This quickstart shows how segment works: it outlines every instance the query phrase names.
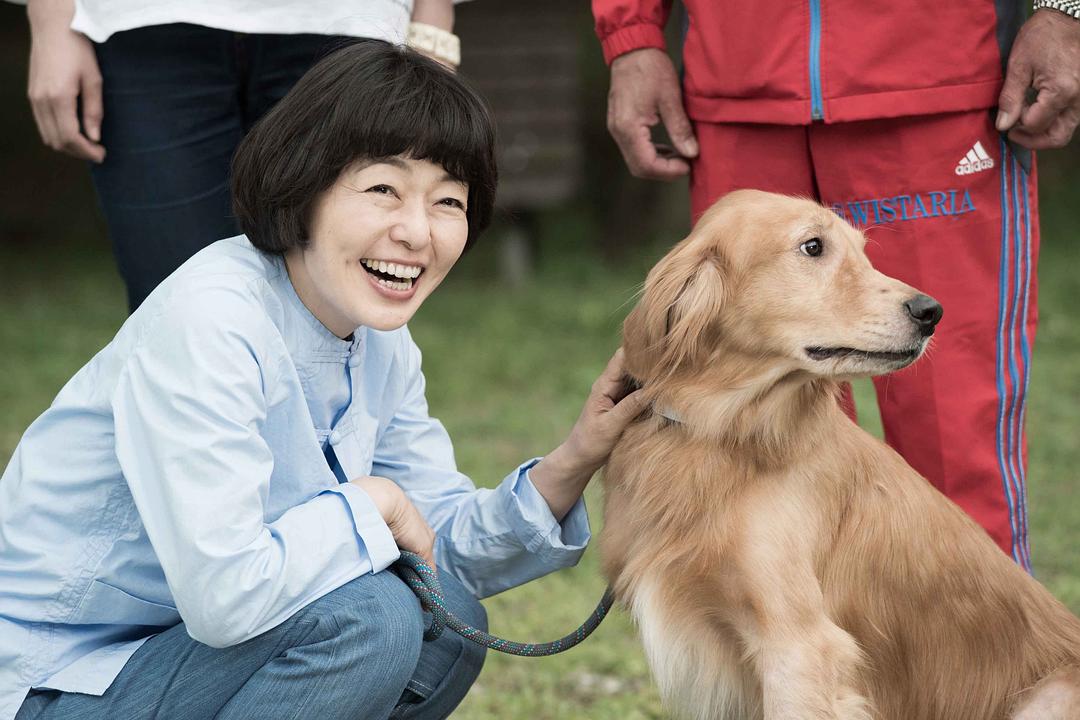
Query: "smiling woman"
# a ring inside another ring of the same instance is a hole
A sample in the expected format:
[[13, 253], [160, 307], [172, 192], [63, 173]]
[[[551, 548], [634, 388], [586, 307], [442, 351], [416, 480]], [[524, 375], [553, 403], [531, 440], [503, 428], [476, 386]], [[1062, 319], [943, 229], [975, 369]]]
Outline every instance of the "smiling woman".
[[425, 73], [416, 68], [405, 70], [391, 58], [349, 65], [320, 63], [300, 80], [289, 95], [289, 101], [277, 104], [239, 146], [233, 165], [233, 205], [243, 230], [261, 250], [278, 253], [308, 241], [312, 207], [317, 196], [341, 179], [349, 165], [407, 158], [430, 161], [448, 176], [462, 183], [467, 193], [465, 213], [468, 220], [468, 246], [472, 245], [491, 220], [497, 179], [494, 155], [494, 122], [487, 105], [452, 73]]
[[314, 205], [308, 243], [290, 248], [285, 255], [286, 268], [299, 297], [328, 329], [343, 338], [360, 325], [379, 330], [392, 330], [404, 324], [444, 278], [464, 250], [469, 229], [466, 215], [467, 185], [431, 161], [394, 157], [368, 163], [359, 162], [345, 170], [330, 189], [322, 194]]
[[[389, 331], [405, 324], [490, 221], [497, 178], [493, 152], [493, 121], [485, 104], [450, 73], [401, 72], [400, 63], [386, 57], [352, 65], [321, 63], [299, 82], [289, 97], [256, 126], [239, 148], [234, 162], [233, 194], [239, 223], [256, 248], [284, 256], [289, 277], [301, 300], [324, 325], [341, 338], [360, 326]], [[281, 148], [304, 148], [304, 153], [283, 153]]]
[[492, 490], [480, 490], [456, 470], [451, 443], [440, 423], [428, 415], [420, 354], [405, 325], [489, 222], [495, 190], [492, 120], [482, 101], [449, 70], [411, 51], [372, 40], [345, 48], [323, 60], [247, 137], [235, 156], [234, 204], [245, 235], [219, 241], [196, 255], [161, 284], [28, 429], [0, 480], [0, 718], [206, 717], [435, 718], [450, 714], [478, 674], [484, 651], [451, 634], [424, 643], [421, 610], [409, 588], [387, 569], [404, 549], [420, 554], [437, 567], [451, 610], [474, 626], [485, 626], [478, 599], [575, 563], [590, 538], [581, 492], [641, 404], [640, 394], [621, 398], [622, 358], [617, 354], [594, 387], [566, 440], [543, 458], [525, 461]]

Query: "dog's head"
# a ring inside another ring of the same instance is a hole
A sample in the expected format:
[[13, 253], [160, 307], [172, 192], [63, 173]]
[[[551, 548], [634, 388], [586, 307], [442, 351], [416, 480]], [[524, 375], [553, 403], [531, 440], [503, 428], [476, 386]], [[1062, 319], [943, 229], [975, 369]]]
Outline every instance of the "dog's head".
[[624, 323], [624, 342], [628, 372], [645, 384], [660, 378], [691, 373], [734, 359], [777, 377], [792, 376], [847, 378], [887, 373], [910, 364], [923, 353], [943, 311], [937, 302], [909, 286], [874, 270], [864, 253], [865, 237], [833, 212], [808, 200], [743, 189], [725, 196], [704, 214], [687, 238], [670, 251], [648, 275], [642, 298]]

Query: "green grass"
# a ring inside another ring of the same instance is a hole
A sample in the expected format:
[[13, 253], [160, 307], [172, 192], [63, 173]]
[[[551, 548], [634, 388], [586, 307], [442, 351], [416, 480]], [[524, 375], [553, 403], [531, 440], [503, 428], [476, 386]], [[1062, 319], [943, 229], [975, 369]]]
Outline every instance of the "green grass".
[[[424, 352], [431, 408], [455, 438], [460, 467], [480, 484], [492, 485], [524, 458], [549, 451], [569, 429], [591, 384], [618, 343], [618, 328], [646, 268], [661, 254], [660, 246], [616, 270], [607, 267], [581, 247], [589, 247], [587, 224], [570, 219], [544, 222], [545, 255], [533, 280], [512, 291], [493, 279], [491, 254], [467, 258], [411, 325]], [[6, 461], [26, 426], [46, 407], [62, 384], [110, 338], [124, 318], [124, 299], [107, 248], [96, 242], [48, 247], [0, 245], [0, 266], [8, 269], [0, 294], [0, 346], [5, 366], [0, 375], [0, 462]], [[1045, 211], [1046, 236], [1040, 272], [1042, 323], [1036, 348], [1028, 415], [1031, 450], [1029, 481], [1033, 553], [1038, 577], [1075, 611], [1080, 611], [1080, 505], [1077, 501], [1080, 460], [1080, 330], [1072, 315], [1072, 300], [1080, 295], [1080, 244], [1068, 228], [1065, 203]], [[467, 719], [546, 718], [634, 719], [663, 717], [632, 627], [623, 613], [617, 612], [583, 645], [560, 657], [540, 659], [511, 658], [492, 652], [480, 680], [455, 717]], [[547, 641], [573, 628], [587, 616], [604, 589], [593, 548], [577, 567], [486, 600], [493, 632], [515, 639]], [[866, 384], [858, 386], [863, 421], [872, 430], [878, 426]], [[600, 525], [598, 487], [588, 490], [595, 533]]]

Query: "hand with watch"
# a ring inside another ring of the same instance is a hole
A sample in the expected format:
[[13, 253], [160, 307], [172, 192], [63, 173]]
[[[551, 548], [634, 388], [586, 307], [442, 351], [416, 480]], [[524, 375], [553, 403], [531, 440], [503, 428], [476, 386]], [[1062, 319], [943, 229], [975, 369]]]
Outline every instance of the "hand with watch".
[[460, 42], [458, 36], [452, 33], [454, 12], [452, 0], [414, 0], [412, 14], [405, 43], [410, 47], [438, 61], [455, 71], [460, 63]]
[[999, 99], [999, 111], [995, 127], [1013, 141], [1025, 147], [1037, 150], [1062, 147], [1068, 143], [1080, 122], [1080, 0], [1035, 0], [1033, 14], [1022, 27], [1013, 45], [1008, 61], [1005, 80]]

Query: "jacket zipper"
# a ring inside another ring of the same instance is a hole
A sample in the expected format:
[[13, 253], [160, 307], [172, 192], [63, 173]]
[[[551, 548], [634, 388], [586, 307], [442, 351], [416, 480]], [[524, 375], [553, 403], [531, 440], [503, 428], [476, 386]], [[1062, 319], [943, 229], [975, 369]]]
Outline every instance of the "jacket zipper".
[[820, 72], [821, 18], [821, 0], [809, 0], [810, 22], [809, 55], [809, 66], [811, 101], [811, 120], [822, 120], [824, 116]]

